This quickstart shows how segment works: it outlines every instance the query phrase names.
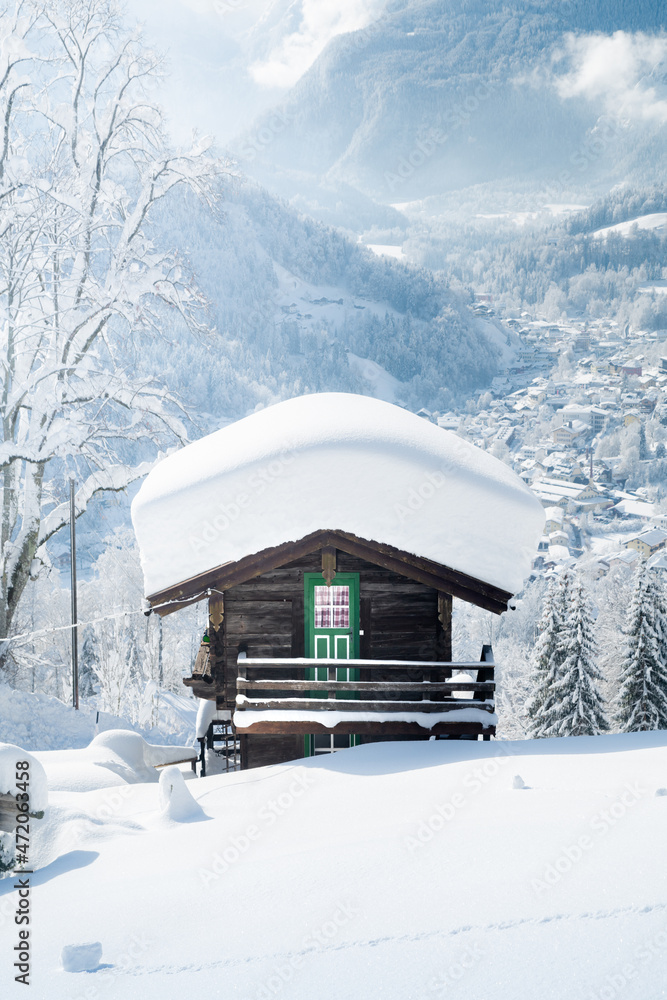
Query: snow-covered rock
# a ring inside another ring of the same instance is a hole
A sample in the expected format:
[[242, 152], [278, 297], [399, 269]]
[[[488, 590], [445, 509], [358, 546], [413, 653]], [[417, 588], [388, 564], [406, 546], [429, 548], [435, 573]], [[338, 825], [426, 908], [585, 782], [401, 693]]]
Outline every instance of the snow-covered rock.
[[525, 484], [503, 463], [456, 436], [396, 406], [370, 397], [339, 393], [324, 393], [295, 398], [267, 408], [193, 443], [164, 459], [149, 473], [131, 507], [148, 596], [216, 567], [285, 542], [298, 540], [319, 529], [337, 529], [427, 558], [514, 594], [530, 570], [544, 522], [544, 509]]

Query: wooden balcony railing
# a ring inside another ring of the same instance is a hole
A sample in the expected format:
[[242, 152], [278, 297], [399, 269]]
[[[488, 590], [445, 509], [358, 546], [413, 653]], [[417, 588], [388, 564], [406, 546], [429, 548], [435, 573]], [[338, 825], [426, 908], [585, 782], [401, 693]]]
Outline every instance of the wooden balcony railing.
[[[434, 733], [457, 730], [467, 733], [495, 732], [494, 665], [491, 646], [484, 646], [481, 661], [459, 662], [354, 659], [350, 660], [291, 658], [248, 658], [239, 655], [235, 722], [239, 730], [261, 732], [286, 732], [291, 722], [290, 731], [312, 731], [312, 713], [349, 713], [349, 721], [341, 720], [333, 727], [322, 721], [328, 732], [374, 732], [373, 715], [383, 730], [399, 723], [409, 729], [398, 728], [396, 732], [415, 732], [427, 728]], [[358, 671], [358, 679], [338, 679], [344, 669]], [[299, 720], [300, 713], [308, 713], [311, 729], [306, 720]], [[451, 677], [455, 671], [464, 671], [468, 677]], [[426, 714], [435, 714], [438, 721], [422, 719]], [[246, 725], [243, 712], [251, 712], [252, 716]], [[461, 714], [462, 709], [475, 709], [475, 714]], [[317, 674], [319, 679], [312, 679], [305, 673]]]

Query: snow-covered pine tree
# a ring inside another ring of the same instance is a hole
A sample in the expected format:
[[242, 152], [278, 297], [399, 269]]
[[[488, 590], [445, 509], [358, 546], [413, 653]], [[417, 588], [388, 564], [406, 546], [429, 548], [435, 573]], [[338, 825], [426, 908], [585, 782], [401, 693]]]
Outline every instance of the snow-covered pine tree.
[[561, 679], [561, 668], [564, 657], [561, 641], [562, 632], [568, 613], [571, 582], [571, 575], [567, 572], [558, 578], [553, 577], [549, 585], [541, 618], [538, 627], [540, 633], [535, 646], [531, 682], [533, 693], [527, 704], [527, 711], [529, 719], [528, 732], [534, 738], [545, 736], [547, 732], [558, 719], [558, 704], [554, 693], [556, 683]]
[[97, 637], [93, 628], [89, 625], [84, 631], [79, 664], [79, 694], [81, 698], [88, 698], [94, 695], [97, 677], [97, 666], [99, 662]]
[[571, 598], [567, 616], [559, 638], [559, 647], [563, 656], [560, 679], [554, 684], [554, 715], [559, 719], [542, 735], [565, 736], [592, 735], [607, 731], [609, 727], [598, 685], [603, 678], [595, 662], [597, 653], [592, 612], [581, 579], [574, 578], [571, 589]]
[[667, 607], [663, 586], [652, 569], [641, 559], [636, 574], [626, 629], [626, 648], [621, 668], [620, 683], [615, 715], [618, 726], [624, 732], [667, 729]]

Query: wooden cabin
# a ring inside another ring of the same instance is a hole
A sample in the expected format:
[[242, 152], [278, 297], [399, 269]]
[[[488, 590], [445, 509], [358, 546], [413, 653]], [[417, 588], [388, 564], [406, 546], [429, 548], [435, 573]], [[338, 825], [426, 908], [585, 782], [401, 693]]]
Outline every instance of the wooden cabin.
[[494, 660], [490, 646], [481, 646], [476, 662], [456, 662], [452, 656], [452, 597], [501, 614], [531, 565], [544, 522], [543, 507], [508, 468], [454, 435], [392, 405], [348, 394], [321, 394], [277, 404], [192, 445], [161, 463], [148, 477], [132, 509], [152, 608], [164, 616], [198, 600], [208, 600], [208, 643], [203, 643], [191, 677], [184, 681], [199, 698], [213, 700], [239, 737], [243, 768], [276, 763], [361, 743], [396, 739], [489, 738], [496, 733]]

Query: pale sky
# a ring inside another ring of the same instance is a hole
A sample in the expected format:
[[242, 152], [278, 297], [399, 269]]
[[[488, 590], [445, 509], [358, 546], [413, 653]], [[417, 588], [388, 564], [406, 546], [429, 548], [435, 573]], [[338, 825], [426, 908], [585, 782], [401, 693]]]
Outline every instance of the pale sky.
[[168, 57], [169, 72], [160, 96], [169, 118], [170, 131], [177, 142], [187, 142], [194, 127], [200, 132], [212, 133], [222, 145], [248, 125], [255, 115], [279, 102], [284, 94], [312, 64], [330, 39], [338, 34], [363, 27], [380, 14], [386, 0], [338, 0], [334, 3], [318, 0], [133, 0], [130, 15], [144, 22], [147, 42]]

